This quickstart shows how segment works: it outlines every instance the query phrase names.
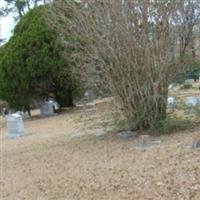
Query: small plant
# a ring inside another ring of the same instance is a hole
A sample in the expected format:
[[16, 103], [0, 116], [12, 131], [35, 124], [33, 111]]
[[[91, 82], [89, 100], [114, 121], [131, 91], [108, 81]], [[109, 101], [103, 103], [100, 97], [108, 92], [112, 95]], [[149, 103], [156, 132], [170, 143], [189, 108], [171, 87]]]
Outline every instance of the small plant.
[[191, 128], [192, 124], [190, 120], [186, 119], [181, 119], [170, 117], [168, 117], [162, 120], [158, 121], [157, 121], [153, 124], [152, 125], [151, 129], [150, 127], [150, 132], [153, 134], [170, 134], [170, 133], [178, 131], [188, 129], [186, 128]]

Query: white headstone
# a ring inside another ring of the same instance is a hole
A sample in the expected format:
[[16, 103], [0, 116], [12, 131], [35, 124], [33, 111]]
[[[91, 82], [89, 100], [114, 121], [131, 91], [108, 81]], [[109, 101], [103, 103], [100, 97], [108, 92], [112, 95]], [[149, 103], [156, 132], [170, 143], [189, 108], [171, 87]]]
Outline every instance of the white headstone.
[[173, 88], [173, 84], [170, 84], [168, 87], [169, 91], [170, 90]]
[[93, 91], [94, 90], [86, 90], [86, 92], [84, 94], [85, 98], [86, 96], [87, 101], [93, 101], [95, 99], [95, 95]]
[[189, 79], [185, 80], [185, 83], [183, 84], [188, 85], [193, 85], [195, 81], [193, 80], [195, 79]]
[[191, 97], [186, 97], [185, 100], [185, 105], [190, 107], [194, 107], [200, 104], [200, 99], [194, 96], [189, 96]]
[[54, 105], [54, 102], [52, 101], [45, 101], [45, 102], [41, 104], [40, 109], [41, 115], [44, 116], [50, 116], [54, 115], [54, 107], [53, 109]]
[[170, 108], [174, 108], [177, 104], [178, 103], [175, 97], [168, 97], [167, 102], [167, 107]]
[[6, 119], [7, 123], [7, 137], [10, 138], [14, 138], [19, 137], [23, 135], [24, 135], [25, 132], [23, 123], [22, 116], [18, 114], [12, 114], [8, 115]]

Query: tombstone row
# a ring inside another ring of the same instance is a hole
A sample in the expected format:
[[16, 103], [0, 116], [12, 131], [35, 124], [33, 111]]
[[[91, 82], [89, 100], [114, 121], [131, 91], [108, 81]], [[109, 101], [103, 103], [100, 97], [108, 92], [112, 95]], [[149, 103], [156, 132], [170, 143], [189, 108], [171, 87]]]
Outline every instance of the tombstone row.
[[[25, 131], [23, 123], [23, 119], [25, 115], [21, 112], [19, 111], [13, 114], [7, 113], [6, 112], [5, 118], [6, 116], [7, 130], [7, 134], [6, 134], [8, 138], [14, 138], [23, 136], [25, 133]], [[58, 103], [57, 103], [53, 101], [44, 101], [46, 102], [42, 102], [40, 106], [40, 112], [42, 116], [46, 116], [45, 117], [54, 115], [55, 111], [60, 108], [59, 107]]]

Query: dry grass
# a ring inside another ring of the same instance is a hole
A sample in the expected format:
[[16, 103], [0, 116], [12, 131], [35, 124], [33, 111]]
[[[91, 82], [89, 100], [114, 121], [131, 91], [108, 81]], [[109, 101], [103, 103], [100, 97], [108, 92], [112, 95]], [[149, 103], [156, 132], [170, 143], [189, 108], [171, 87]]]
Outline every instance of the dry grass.
[[[83, 109], [75, 109], [50, 118], [42, 118], [34, 117], [33, 119], [25, 121], [25, 127], [29, 135], [18, 139], [5, 139], [5, 129], [3, 129], [1, 142], [2, 150], [2, 161], [1, 165], [3, 174], [0, 181], [1, 187], [0, 195], [2, 200], [75, 200], [83, 199], [88, 200], [109, 200], [107, 199], [120, 200], [177, 200], [181, 199], [190, 200], [200, 200], [200, 149], [190, 149], [186, 147], [200, 132], [199, 128], [170, 135], [160, 136], [153, 139], [161, 140], [161, 144], [157, 146], [144, 151], [135, 149], [134, 145], [138, 143], [139, 138], [126, 140], [119, 140], [113, 131], [114, 127], [112, 125], [110, 103], [102, 103]], [[110, 122], [106, 126], [106, 121]], [[99, 136], [102, 133], [106, 134]]]

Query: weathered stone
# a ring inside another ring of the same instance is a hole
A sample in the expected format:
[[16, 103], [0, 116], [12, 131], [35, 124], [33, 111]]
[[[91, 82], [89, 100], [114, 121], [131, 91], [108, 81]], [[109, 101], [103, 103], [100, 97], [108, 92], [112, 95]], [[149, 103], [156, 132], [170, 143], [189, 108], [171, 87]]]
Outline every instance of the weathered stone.
[[175, 108], [178, 103], [177, 99], [174, 97], [168, 97], [167, 102], [168, 104], [167, 105], [168, 109], [172, 109]]
[[94, 101], [95, 97], [95, 95], [93, 91], [94, 90], [86, 90], [86, 93], [85, 91], [84, 95], [87, 100], [87, 101], [92, 102], [90, 101]]
[[10, 138], [16, 138], [24, 135], [25, 132], [23, 123], [22, 116], [18, 114], [11, 114], [6, 117], [7, 125], [7, 137]]
[[147, 150], [147, 149], [155, 147], [161, 144], [161, 141], [152, 141], [152, 139], [150, 135], [141, 135], [139, 139], [139, 143], [136, 145], [135, 146], [136, 149], [139, 150]]
[[191, 148], [200, 148], [200, 139], [194, 142], [193, 143], [191, 146]]
[[106, 133], [104, 129], [96, 129], [95, 132], [95, 136], [98, 137], [102, 137], [102, 136], [106, 135]]
[[43, 102], [40, 106], [40, 112], [42, 116], [50, 116], [54, 115], [54, 102], [52, 101], [47, 101]]
[[131, 131], [124, 131], [120, 132], [117, 134], [117, 138], [122, 139], [126, 139], [136, 137], [137, 133], [138, 132], [133, 131], [135, 132]]
[[200, 104], [200, 99], [198, 97], [192, 96], [188, 96], [190, 97], [186, 97], [185, 100], [185, 105], [188, 107], [194, 107]]
[[193, 85], [194, 83], [194, 79], [188, 79], [186, 80], [185, 80], [184, 84], [187, 85]]
[[140, 136], [141, 144], [143, 147], [148, 147], [146, 146], [152, 145], [150, 135], [142, 135]]

